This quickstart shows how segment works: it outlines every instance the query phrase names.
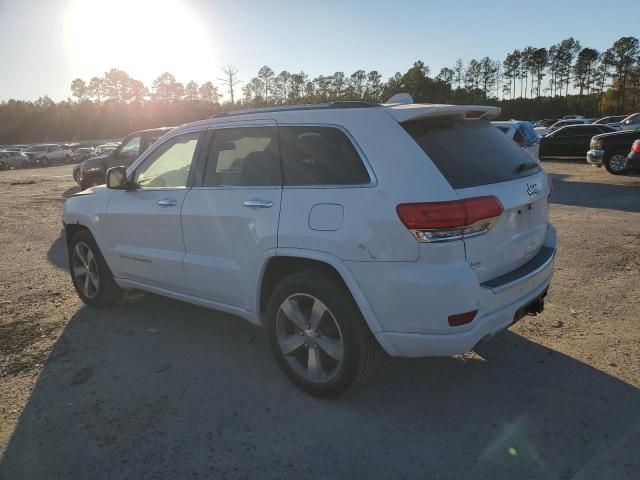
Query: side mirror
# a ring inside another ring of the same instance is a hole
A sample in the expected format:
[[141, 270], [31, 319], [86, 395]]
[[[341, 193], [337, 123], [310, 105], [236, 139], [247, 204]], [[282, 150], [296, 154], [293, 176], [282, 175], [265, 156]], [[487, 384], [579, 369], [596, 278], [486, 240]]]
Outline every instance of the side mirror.
[[126, 174], [126, 168], [122, 166], [117, 166], [108, 169], [106, 173], [106, 184], [108, 188], [113, 189], [128, 189], [130, 186]]

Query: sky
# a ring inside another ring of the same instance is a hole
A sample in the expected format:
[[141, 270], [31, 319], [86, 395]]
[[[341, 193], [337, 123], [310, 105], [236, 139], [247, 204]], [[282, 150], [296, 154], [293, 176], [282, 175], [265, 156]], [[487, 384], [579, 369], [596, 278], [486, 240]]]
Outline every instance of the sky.
[[599, 0], [509, 1], [347, 0], [0, 0], [0, 101], [12, 98], [30, 100], [46, 95], [57, 101], [69, 98], [71, 81], [77, 77], [88, 81], [112, 68], [122, 69], [149, 86], [162, 72], [169, 71], [183, 84], [191, 80], [200, 83], [211, 80], [226, 94], [218, 79], [223, 65], [235, 65], [241, 80], [249, 81], [263, 64], [276, 71], [305, 72], [311, 77], [343, 70], [347, 75], [358, 69], [377, 70], [386, 78], [398, 71], [404, 72], [417, 60], [425, 61], [434, 75], [444, 66], [452, 66], [457, 58], [469, 59], [487, 56], [502, 60], [508, 51], [528, 46], [547, 47], [571, 35], [584, 45], [603, 51], [621, 36], [640, 36], [637, 16], [623, 14]]

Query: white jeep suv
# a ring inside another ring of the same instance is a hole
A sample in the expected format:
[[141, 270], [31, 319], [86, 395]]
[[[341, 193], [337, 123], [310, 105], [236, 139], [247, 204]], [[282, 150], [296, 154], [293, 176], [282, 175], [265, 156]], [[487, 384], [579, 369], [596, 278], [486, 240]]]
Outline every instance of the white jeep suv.
[[548, 220], [550, 185], [540, 165], [488, 121], [500, 112], [494, 107], [346, 102], [319, 105], [288, 106], [229, 113], [179, 127], [159, 138], [130, 168], [114, 167], [107, 172], [107, 186], [94, 187], [67, 199], [63, 216], [68, 241], [71, 276], [79, 296], [89, 306], [105, 307], [116, 303], [125, 289], [139, 289], [235, 314], [265, 328], [279, 366], [296, 385], [317, 396], [336, 396], [370, 377], [384, 351], [393, 356], [444, 356], [466, 352], [527, 314], [540, 313], [552, 277], [557, 233]]

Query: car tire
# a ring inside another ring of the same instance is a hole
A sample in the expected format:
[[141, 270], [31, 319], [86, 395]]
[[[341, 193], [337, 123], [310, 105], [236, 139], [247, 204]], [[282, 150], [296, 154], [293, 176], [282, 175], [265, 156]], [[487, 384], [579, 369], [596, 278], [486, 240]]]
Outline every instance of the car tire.
[[276, 286], [268, 302], [265, 322], [271, 348], [280, 367], [288, 378], [303, 391], [318, 397], [337, 397], [365, 382], [375, 372], [382, 355], [382, 350], [371, 332], [354, 300], [344, 286], [333, 276], [321, 270], [312, 270], [294, 274], [285, 278]]
[[48, 160], [48, 158], [44, 157], [40, 160], [41, 167], [47, 167], [49, 163]]
[[88, 306], [102, 308], [108, 307], [117, 303], [123, 295], [123, 291], [115, 282], [111, 271], [105, 261], [91, 233], [87, 230], [81, 230], [74, 234], [70, 241], [68, 250], [70, 275], [74, 286], [81, 300]]
[[627, 172], [626, 163], [626, 159], [627, 155], [621, 151], [616, 151], [606, 157], [603, 162], [605, 167], [608, 172], [614, 175], [619, 175], [623, 174]]

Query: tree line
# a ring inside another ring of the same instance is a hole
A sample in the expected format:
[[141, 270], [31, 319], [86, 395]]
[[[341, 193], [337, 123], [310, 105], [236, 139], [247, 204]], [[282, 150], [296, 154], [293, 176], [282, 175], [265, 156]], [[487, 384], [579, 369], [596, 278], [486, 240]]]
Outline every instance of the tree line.
[[581, 113], [592, 116], [614, 113], [621, 114], [640, 110], [640, 43], [636, 37], [621, 37], [609, 48], [601, 52], [581, 45], [579, 41], [569, 38], [547, 48], [526, 47], [509, 52], [502, 61], [486, 57], [465, 62], [460, 58], [434, 75], [424, 62], [418, 60], [404, 73], [399, 72], [385, 80], [378, 71], [357, 70], [350, 74], [341, 71], [311, 78], [303, 71], [294, 73], [284, 70], [277, 73], [268, 66], [261, 67], [255, 76], [246, 81], [240, 79], [238, 70], [230, 65], [222, 68], [216, 81], [180, 83], [170, 72], [163, 73], [148, 86], [121, 70], [111, 69], [102, 76], [85, 80], [78, 78], [70, 82], [71, 98], [57, 103], [45, 95], [34, 102], [11, 100], [0, 103], [0, 143], [114, 138], [139, 129], [178, 124], [208, 117], [216, 112], [257, 106], [349, 100], [380, 102], [399, 92], [409, 92], [417, 103], [485, 103], [502, 107], [504, 118], [534, 119], [560, 116], [567, 113]]

